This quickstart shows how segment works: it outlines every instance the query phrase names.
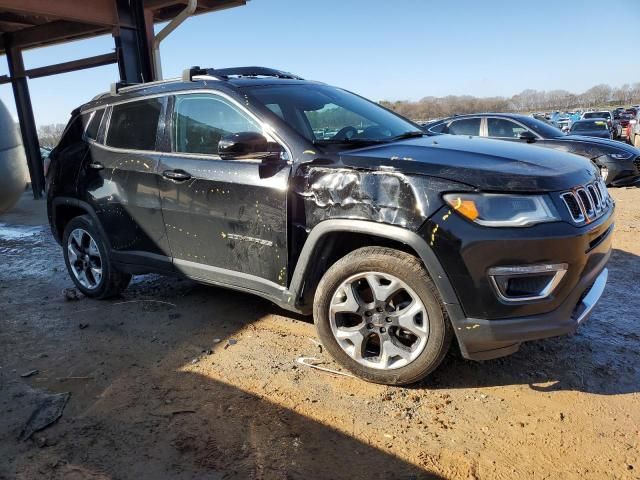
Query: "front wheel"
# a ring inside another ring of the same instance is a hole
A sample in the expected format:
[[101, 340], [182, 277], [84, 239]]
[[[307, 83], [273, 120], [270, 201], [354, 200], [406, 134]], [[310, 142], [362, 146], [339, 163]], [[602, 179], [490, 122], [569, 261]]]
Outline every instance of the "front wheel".
[[449, 349], [452, 336], [452, 329], [446, 316], [436, 288], [420, 261], [412, 255], [392, 249], [379, 247], [365, 247], [352, 252], [337, 262], [326, 272], [317, 288], [314, 304], [314, 319], [320, 340], [335, 359], [354, 374], [371, 382], [392, 385], [410, 384], [422, 379], [438, 367]]
[[65, 228], [63, 235], [64, 257], [68, 272], [76, 286], [84, 295], [93, 298], [104, 299], [116, 296], [127, 287], [131, 279], [131, 275], [118, 271], [112, 263], [109, 250], [98, 229], [89, 215], [82, 215], [72, 219]]

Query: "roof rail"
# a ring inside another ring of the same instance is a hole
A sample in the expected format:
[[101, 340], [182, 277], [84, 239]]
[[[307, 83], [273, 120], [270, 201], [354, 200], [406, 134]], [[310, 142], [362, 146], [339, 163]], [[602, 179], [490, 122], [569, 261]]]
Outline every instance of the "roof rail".
[[117, 83], [112, 83], [110, 89], [110, 93], [111, 95], [115, 95], [119, 93], [120, 91], [129, 87], [133, 87], [141, 85], [142, 84], [137, 83], [119, 82], [115, 82]]
[[202, 68], [195, 66], [183, 71], [182, 80], [186, 82], [191, 81], [197, 76], [207, 76], [215, 78], [219, 80], [226, 80], [230, 77], [272, 77], [286, 79], [302, 80], [302, 78], [288, 72], [265, 67], [259, 67], [255, 66], [249, 67], [240, 67], [220, 69], [208, 68]]

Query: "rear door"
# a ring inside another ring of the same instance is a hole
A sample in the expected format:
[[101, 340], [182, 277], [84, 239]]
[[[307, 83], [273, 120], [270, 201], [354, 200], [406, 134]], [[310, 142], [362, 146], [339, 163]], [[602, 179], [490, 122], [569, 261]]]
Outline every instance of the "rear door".
[[116, 261], [133, 264], [149, 265], [161, 269], [172, 269], [171, 260], [162, 217], [157, 175], [158, 155], [156, 146], [159, 132], [159, 122], [165, 109], [166, 97], [155, 97], [115, 104], [104, 113], [97, 111], [94, 115], [105, 116], [98, 134], [94, 134], [95, 125], [89, 123], [86, 134], [89, 151], [83, 171], [81, 191], [85, 192], [85, 200], [92, 205], [109, 240]]
[[287, 282], [287, 191], [290, 169], [289, 164], [264, 164], [260, 159], [228, 160], [218, 156], [218, 141], [227, 134], [251, 131], [265, 133], [257, 118], [229, 97], [220, 93], [204, 92], [177, 95], [173, 97], [167, 133], [170, 145], [160, 161], [162, 211], [175, 268], [192, 277], [215, 283], [227, 283], [247, 285], [254, 289], [282, 288]]

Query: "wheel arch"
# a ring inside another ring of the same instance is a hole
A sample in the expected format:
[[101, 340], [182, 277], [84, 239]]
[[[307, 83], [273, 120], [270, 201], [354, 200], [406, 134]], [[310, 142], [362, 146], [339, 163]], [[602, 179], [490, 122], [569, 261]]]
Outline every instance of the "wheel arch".
[[95, 224], [104, 240], [108, 244], [108, 237], [106, 236], [98, 217], [93, 208], [90, 204], [81, 200], [70, 197], [57, 197], [52, 200], [51, 207], [51, 227], [53, 235], [58, 243], [62, 243], [62, 238], [66, 225], [74, 218], [81, 215], [89, 215]]
[[459, 305], [459, 302], [447, 275], [433, 252], [425, 241], [417, 233], [398, 226], [366, 221], [342, 219], [333, 219], [321, 222], [311, 231], [302, 249], [292, 276], [290, 286], [291, 298], [301, 310], [306, 311], [311, 308], [313, 295], [321, 277], [335, 261], [354, 250], [363, 246], [386, 246], [410, 253], [419, 258], [437, 287], [445, 306], [451, 304]]

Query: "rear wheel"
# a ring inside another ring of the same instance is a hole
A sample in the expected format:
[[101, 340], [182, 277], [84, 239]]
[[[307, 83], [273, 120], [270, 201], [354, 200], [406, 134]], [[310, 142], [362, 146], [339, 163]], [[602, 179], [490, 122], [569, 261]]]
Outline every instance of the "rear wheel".
[[65, 228], [63, 235], [64, 257], [69, 274], [78, 289], [86, 296], [101, 299], [110, 298], [119, 294], [127, 287], [131, 279], [131, 275], [118, 271], [112, 264], [108, 248], [90, 216], [84, 215], [72, 219]]
[[452, 331], [435, 286], [418, 259], [407, 253], [387, 248], [367, 247], [352, 252], [334, 264], [323, 277], [316, 292], [314, 304], [314, 318], [319, 336], [322, 342], [335, 359], [357, 376], [376, 383], [399, 385], [413, 383], [425, 377], [440, 364], [450, 346]]

